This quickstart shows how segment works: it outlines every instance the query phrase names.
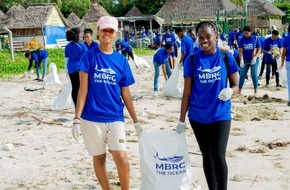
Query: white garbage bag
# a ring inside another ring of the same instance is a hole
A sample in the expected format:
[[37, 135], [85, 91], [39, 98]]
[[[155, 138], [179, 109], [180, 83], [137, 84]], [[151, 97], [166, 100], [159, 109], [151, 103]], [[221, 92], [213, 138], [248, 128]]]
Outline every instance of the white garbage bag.
[[287, 71], [285, 67], [284, 67], [280, 70], [279, 68], [279, 72], [280, 84], [285, 88], [287, 88]]
[[279, 69], [281, 64], [281, 58], [280, 58], [278, 59], [277, 60], [277, 65], [278, 69], [277, 72], [279, 72], [279, 76], [280, 84], [283, 86], [281, 87], [287, 88], [287, 71], [285, 67], [285, 65], [282, 69], [282, 70]]
[[135, 65], [139, 67], [140, 68], [150, 68], [150, 66], [148, 62], [142, 58], [138, 56], [135, 54], [134, 55], [134, 59]]
[[58, 76], [57, 71], [57, 67], [55, 63], [50, 63], [49, 66], [49, 70], [50, 72], [48, 76], [47, 77], [45, 84], [45, 86], [57, 84], [61, 84], [61, 82]]
[[191, 190], [191, 172], [190, 161], [185, 135], [183, 134], [178, 134], [177, 132], [169, 131], [149, 131], [147, 132], [142, 132], [139, 139], [140, 163], [140, 169], [141, 173], [142, 185], [141, 190]]
[[178, 85], [179, 70], [178, 66], [176, 66], [173, 71], [172, 74], [166, 82], [163, 87], [163, 93], [167, 96], [173, 97], [176, 98], [181, 98], [182, 96], [182, 91], [180, 87]]
[[70, 80], [61, 92], [60, 92], [58, 96], [55, 100], [53, 104], [52, 108], [55, 109], [67, 108], [73, 106], [73, 101], [71, 96], [72, 88]]

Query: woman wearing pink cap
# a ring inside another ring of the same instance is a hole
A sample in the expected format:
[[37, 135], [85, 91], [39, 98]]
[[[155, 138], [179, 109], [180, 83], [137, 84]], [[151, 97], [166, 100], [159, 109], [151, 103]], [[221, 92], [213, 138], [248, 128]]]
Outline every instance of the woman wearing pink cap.
[[134, 123], [138, 136], [142, 130], [135, 113], [131, 93], [129, 87], [135, 82], [128, 62], [124, 56], [113, 50], [113, 43], [117, 35], [118, 27], [118, 22], [116, 18], [109, 16], [102, 16], [98, 22], [98, 31], [100, 44], [98, 48], [95, 48], [87, 52], [82, 56], [80, 70], [80, 87], [75, 116], [74, 123], [72, 130], [73, 137], [78, 140], [80, 129], [87, 149], [87, 150], [93, 158], [94, 171], [103, 190], [110, 190], [106, 167], [106, 146], [108, 146], [109, 151], [112, 155], [116, 165], [122, 190], [129, 190], [129, 182], [130, 172], [126, 149], [126, 138], [124, 124], [124, 105], [125, 105]]

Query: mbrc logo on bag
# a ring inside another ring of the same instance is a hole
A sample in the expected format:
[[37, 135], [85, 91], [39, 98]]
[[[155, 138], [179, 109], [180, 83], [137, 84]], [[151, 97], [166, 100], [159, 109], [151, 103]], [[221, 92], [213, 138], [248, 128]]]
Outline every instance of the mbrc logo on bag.
[[179, 156], [175, 155], [170, 157], [159, 158], [158, 155], [158, 151], [154, 157], [155, 158], [159, 161], [157, 162], [156, 163], [156, 167], [155, 165], [156, 173], [159, 175], [178, 175], [186, 173], [186, 165], [185, 161], [183, 161], [184, 156]]

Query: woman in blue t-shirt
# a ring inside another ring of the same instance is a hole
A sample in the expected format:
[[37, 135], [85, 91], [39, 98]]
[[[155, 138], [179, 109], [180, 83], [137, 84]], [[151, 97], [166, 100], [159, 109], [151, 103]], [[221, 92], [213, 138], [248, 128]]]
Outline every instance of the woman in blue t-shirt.
[[71, 92], [72, 97], [75, 107], [77, 106], [77, 100], [79, 88], [79, 73], [80, 61], [81, 57], [87, 50], [87, 48], [83, 43], [79, 42], [80, 36], [80, 29], [76, 27], [69, 30], [66, 33], [66, 40], [71, 42], [65, 46], [65, 57], [66, 63], [65, 67], [69, 75], [72, 86], [72, 94]]
[[[26, 51], [25, 56], [29, 61], [29, 63], [28, 72], [31, 68], [34, 60], [35, 64], [37, 78], [33, 80], [42, 81], [43, 83], [46, 73], [48, 60], [49, 54], [46, 50], [40, 49], [35, 50], [37, 51]], [[42, 64], [42, 78], [40, 78], [40, 67]]]
[[[287, 73], [287, 79], [288, 95], [288, 101], [287, 105], [290, 106], [290, 35], [288, 35], [284, 39], [283, 47], [281, 60], [281, 64], [280, 68], [281, 70], [284, 66], [284, 61], [285, 63], [285, 65]], [[290, 24], [289, 23], [288, 29], [288, 33], [290, 34]]]
[[79, 129], [80, 129], [88, 152], [93, 158], [94, 171], [102, 189], [110, 189], [106, 168], [106, 161], [107, 145], [116, 165], [121, 186], [121, 189], [129, 190], [129, 182], [130, 172], [126, 149], [126, 136], [124, 122], [124, 105], [125, 105], [133, 121], [139, 135], [142, 130], [135, 113], [131, 94], [129, 86], [135, 82], [128, 62], [124, 56], [113, 50], [113, 43], [117, 35], [118, 27], [118, 22], [115, 17], [107, 16], [102, 16], [98, 22], [98, 31], [100, 44], [99, 47], [87, 52], [82, 56], [80, 68], [80, 88], [72, 133], [74, 138], [78, 141]]
[[92, 39], [93, 31], [92, 29], [88, 28], [84, 30], [84, 43], [86, 46], [88, 50], [90, 50], [99, 46], [98, 42], [97, 42]]
[[239, 49], [240, 66], [241, 68], [239, 82], [239, 93], [241, 93], [248, 70], [251, 69], [251, 77], [253, 82], [254, 90], [254, 96], [257, 95], [258, 83], [258, 69], [260, 60], [261, 46], [260, 40], [257, 35], [252, 35], [250, 26], [245, 26], [243, 29], [244, 36], [240, 39], [238, 43]]
[[[203, 157], [203, 166], [209, 190], [213, 190], [220, 189], [227, 190], [227, 184], [228, 170], [225, 155], [231, 124], [231, 104], [230, 99], [232, 95], [238, 92], [238, 74], [239, 68], [233, 56], [228, 52], [223, 54], [216, 46], [218, 38], [218, 30], [215, 23], [207, 21], [201, 21], [196, 27], [196, 31], [200, 45], [202, 50], [195, 53], [188, 57], [184, 63], [184, 87], [179, 122], [176, 128], [177, 133], [182, 133], [186, 131], [185, 118], [187, 110], [190, 124], [193, 130]], [[229, 79], [229, 84], [226, 80]]]

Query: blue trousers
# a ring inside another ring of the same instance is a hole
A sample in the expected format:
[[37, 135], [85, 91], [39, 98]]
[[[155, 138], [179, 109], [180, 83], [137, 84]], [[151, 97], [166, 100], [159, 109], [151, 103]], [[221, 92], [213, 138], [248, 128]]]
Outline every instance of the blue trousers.
[[254, 89], [257, 89], [258, 87], [258, 71], [260, 59], [259, 61], [260, 58], [257, 58], [256, 63], [252, 65], [251, 66], [251, 61], [245, 60], [244, 61], [245, 66], [240, 69], [240, 74], [239, 85], [239, 89], [242, 89], [244, 84], [245, 78], [247, 75], [249, 68], [251, 69], [251, 76], [253, 83]]
[[[158, 89], [158, 84], [160, 72], [160, 66], [162, 65], [156, 62], [153, 63], [154, 65], [155, 72], [154, 77], [154, 91], [157, 91]], [[165, 66], [166, 73], [168, 78], [170, 77], [172, 73], [170, 67], [169, 63], [166, 63]]]

